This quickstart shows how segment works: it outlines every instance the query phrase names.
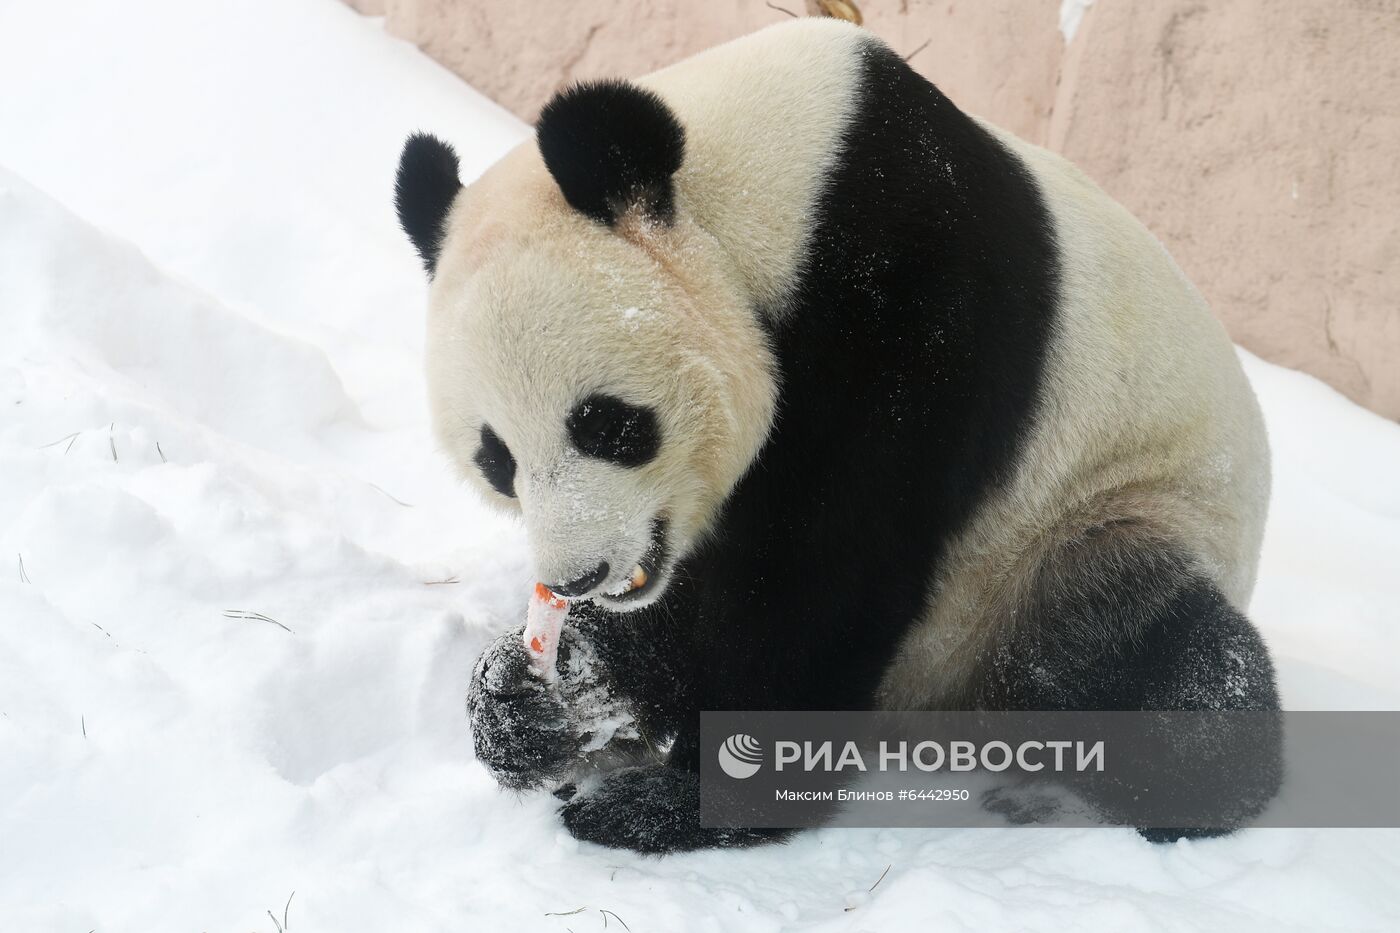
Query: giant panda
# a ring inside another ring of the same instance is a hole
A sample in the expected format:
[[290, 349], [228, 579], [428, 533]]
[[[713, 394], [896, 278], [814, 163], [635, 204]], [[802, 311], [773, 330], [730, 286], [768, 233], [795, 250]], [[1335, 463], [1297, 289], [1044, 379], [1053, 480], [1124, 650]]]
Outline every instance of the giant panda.
[[[398, 216], [431, 278], [426, 365], [432, 416], [443, 451], [487, 500], [523, 518], [538, 578], [573, 600], [554, 682], [530, 675], [518, 628], [501, 635], [475, 665], [467, 706], [477, 755], [506, 788], [560, 787], [562, 821], [578, 839], [650, 853], [762, 843], [784, 833], [699, 826], [700, 709], [1277, 710], [1270, 655], [1243, 613], [1253, 587], [1271, 479], [1262, 416], [1224, 330], [1156, 238], [1064, 159], [965, 114], [871, 33], [830, 19], [802, 19], [768, 28], [639, 79], [581, 83], [545, 105], [534, 136], [464, 188], [451, 146], [422, 133], [405, 143], [395, 185]], [[1265, 779], [1234, 810], [1240, 819], [1258, 811], [1274, 790]], [[1192, 833], [1143, 828], [1152, 840]]]

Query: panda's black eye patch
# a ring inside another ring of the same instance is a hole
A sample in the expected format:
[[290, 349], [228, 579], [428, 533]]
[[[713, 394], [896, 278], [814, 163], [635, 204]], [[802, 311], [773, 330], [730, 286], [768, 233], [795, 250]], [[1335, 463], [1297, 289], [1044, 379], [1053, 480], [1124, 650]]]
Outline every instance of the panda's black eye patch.
[[661, 442], [657, 418], [652, 409], [631, 405], [611, 395], [595, 394], [582, 399], [569, 415], [567, 425], [570, 438], [577, 449], [585, 455], [627, 467], [640, 467], [656, 456]]
[[483, 425], [480, 434], [480, 445], [474, 457], [474, 461], [492, 487], [504, 496], [515, 498], [514, 481], [516, 470], [516, 461], [506, 445], [488, 425]]

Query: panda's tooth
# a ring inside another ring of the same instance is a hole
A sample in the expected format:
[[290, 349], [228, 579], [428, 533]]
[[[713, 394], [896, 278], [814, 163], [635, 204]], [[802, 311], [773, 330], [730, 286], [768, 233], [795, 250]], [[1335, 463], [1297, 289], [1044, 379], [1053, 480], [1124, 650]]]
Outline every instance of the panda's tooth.
[[631, 590], [639, 589], [647, 584], [648, 575], [642, 566], [639, 564], [634, 567], [629, 580]]

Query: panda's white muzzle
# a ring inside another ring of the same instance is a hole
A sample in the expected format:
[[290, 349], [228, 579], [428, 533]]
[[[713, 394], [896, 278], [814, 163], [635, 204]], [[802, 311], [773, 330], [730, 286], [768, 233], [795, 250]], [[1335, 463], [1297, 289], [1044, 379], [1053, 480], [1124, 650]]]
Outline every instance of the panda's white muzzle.
[[604, 560], [586, 573], [567, 581], [549, 584], [551, 590], [563, 597], [593, 599], [617, 611], [628, 611], [649, 604], [663, 589], [668, 554], [667, 535], [668, 522], [662, 517], [651, 521], [649, 540], [643, 553], [625, 573], [615, 573], [608, 561]]

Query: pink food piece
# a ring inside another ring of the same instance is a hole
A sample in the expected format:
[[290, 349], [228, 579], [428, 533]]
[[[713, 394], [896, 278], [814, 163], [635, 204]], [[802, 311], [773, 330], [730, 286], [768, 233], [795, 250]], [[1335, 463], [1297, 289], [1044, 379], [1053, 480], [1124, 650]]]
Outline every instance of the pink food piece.
[[537, 583], [528, 605], [526, 623], [523, 635], [523, 642], [530, 659], [531, 669], [536, 675], [549, 682], [553, 682], [556, 676], [556, 665], [559, 639], [563, 624], [568, 612], [568, 602], [553, 593], [541, 583]]

